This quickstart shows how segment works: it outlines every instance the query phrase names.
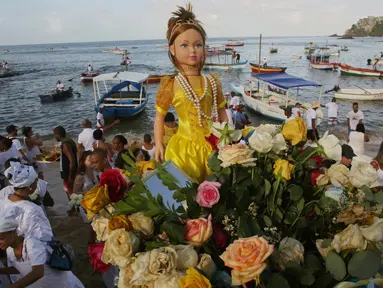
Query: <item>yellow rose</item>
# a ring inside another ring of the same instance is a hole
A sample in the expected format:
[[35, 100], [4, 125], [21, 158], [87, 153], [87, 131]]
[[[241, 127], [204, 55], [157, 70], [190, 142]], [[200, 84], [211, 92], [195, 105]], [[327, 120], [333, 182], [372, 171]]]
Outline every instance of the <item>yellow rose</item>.
[[120, 267], [124, 267], [131, 263], [133, 255], [138, 251], [140, 242], [138, 237], [132, 232], [125, 231], [124, 229], [119, 229], [111, 232], [105, 244], [103, 252], [101, 259], [104, 263], [109, 264], [116, 265]]
[[259, 276], [267, 266], [265, 262], [268, 257], [273, 253], [274, 249], [273, 245], [269, 245], [267, 241], [262, 237], [255, 236], [248, 238], [241, 238], [235, 241], [227, 247], [225, 252], [220, 256], [226, 266], [232, 268], [231, 274], [232, 276], [232, 286], [242, 285], [250, 281], [255, 280], [258, 285], [259, 281]]
[[199, 258], [199, 263], [197, 264], [197, 268], [203, 272], [209, 279], [212, 279], [212, 277], [217, 270], [217, 268], [215, 264], [210, 255], [206, 254], [201, 254]]
[[304, 248], [302, 244], [297, 240], [293, 238], [285, 237], [287, 238], [282, 239], [279, 245], [278, 252], [278, 259], [277, 261], [283, 270], [286, 263], [290, 262], [294, 262], [298, 264], [301, 264], [304, 260]]
[[331, 244], [331, 247], [338, 253], [339, 253], [344, 250], [351, 249], [355, 249], [358, 251], [363, 251], [365, 250], [367, 246], [367, 242], [365, 238], [364, 238], [358, 225], [359, 224], [350, 224], [343, 231], [335, 235], [333, 240]]
[[99, 216], [101, 217], [98, 217], [92, 221], [91, 225], [95, 233], [96, 233], [97, 241], [100, 241], [105, 242], [108, 238], [108, 224], [109, 220], [106, 218]]
[[107, 186], [101, 187], [97, 185], [95, 185], [92, 189], [85, 193], [81, 202], [82, 207], [86, 210], [88, 218], [88, 219], [92, 219], [98, 212], [111, 203], [111, 200], [109, 199]]
[[130, 221], [129, 220], [127, 215], [121, 215], [117, 216], [114, 216], [109, 219], [108, 226], [108, 230], [110, 234], [111, 232], [111, 231], [119, 229], [124, 229], [128, 231], [132, 230], [132, 225]]
[[177, 258], [177, 270], [186, 270], [190, 267], [196, 267], [196, 266], [198, 262], [198, 255], [196, 251], [194, 249], [192, 245], [172, 245], [171, 248], [175, 249], [176, 252], [178, 257]]
[[131, 266], [134, 274], [130, 281], [130, 284], [137, 285], [146, 285], [156, 280], [161, 277], [168, 277], [176, 273], [177, 253], [173, 248], [169, 247], [164, 247], [156, 249], [143, 253], [139, 253], [134, 261]]
[[179, 288], [210, 288], [212, 287], [210, 282], [207, 278], [202, 275], [195, 269], [191, 267], [186, 271], [186, 275], [181, 277], [179, 280]]
[[144, 237], [150, 237], [153, 235], [154, 229], [154, 222], [152, 218], [145, 216], [143, 213], [139, 212], [128, 216], [128, 220], [129, 220], [132, 226], [133, 230], [137, 231], [138, 232]]
[[253, 158], [253, 155], [254, 151], [248, 148], [248, 146], [244, 144], [234, 144], [232, 145], [227, 145], [219, 150], [218, 159], [222, 161], [221, 166], [224, 167], [228, 167], [232, 165], [239, 164], [246, 167], [249, 166], [254, 166], [256, 165], [255, 160], [256, 162], [256, 158]]
[[292, 170], [294, 169], [295, 165], [289, 163], [289, 161], [281, 159], [279, 159], [275, 162], [274, 167], [274, 175], [277, 177], [279, 174], [281, 169], [281, 175], [284, 179], [289, 180], [291, 179]]
[[301, 142], [306, 141], [307, 134], [307, 130], [305, 122], [301, 119], [301, 118], [297, 117], [296, 118], [290, 121], [283, 125], [282, 132], [283, 135], [286, 140], [292, 142], [290, 143], [294, 146], [300, 143]]
[[203, 218], [186, 220], [188, 221], [187, 222], [184, 228], [185, 234], [184, 232], [184, 237], [187, 242], [194, 246], [200, 246], [210, 238], [213, 232], [212, 223], [212, 218], [211, 213], [208, 218], [208, 219]]

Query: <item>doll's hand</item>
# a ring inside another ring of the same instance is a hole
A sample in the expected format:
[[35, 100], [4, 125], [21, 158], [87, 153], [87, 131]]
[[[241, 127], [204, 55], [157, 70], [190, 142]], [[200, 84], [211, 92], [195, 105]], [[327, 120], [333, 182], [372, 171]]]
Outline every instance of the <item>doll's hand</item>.
[[164, 160], [164, 149], [163, 145], [156, 145], [155, 148], [156, 146], [155, 153], [155, 160], [160, 163]]

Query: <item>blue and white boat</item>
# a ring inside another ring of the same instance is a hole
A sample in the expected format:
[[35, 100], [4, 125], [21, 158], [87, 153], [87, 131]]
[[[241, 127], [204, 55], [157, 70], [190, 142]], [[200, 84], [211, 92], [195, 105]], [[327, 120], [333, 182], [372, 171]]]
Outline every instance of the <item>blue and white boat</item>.
[[93, 78], [93, 84], [95, 107], [96, 113], [101, 106], [103, 109], [103, 114], [105, 118], [130, 118], [136, 116], [144, 110], [148, 100], [146, 85], [149, 74], [123, 71], [125, 72], [121, 72], [102, 74]]

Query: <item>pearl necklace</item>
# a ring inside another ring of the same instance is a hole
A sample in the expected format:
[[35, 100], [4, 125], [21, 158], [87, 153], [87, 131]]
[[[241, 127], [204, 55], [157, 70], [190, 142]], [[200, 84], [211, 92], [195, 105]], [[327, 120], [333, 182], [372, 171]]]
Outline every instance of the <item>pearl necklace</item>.
[[[175, 78], [181, 89], [185, 95], [193, 104], [197, 110], [198, 116], [199, 126], [203, 128], [202, 119], [203, 118], [214, 121], [218, 120], [217, 90], [217, 85], [214, 79], [211, 75], [206, 75], [208, 76], [202, 75], [204, 82], [204, 91], [200, 98], [191, 86], [187, 79], [180, 73], [175, 77]], [[200, 103], [206, 95], [208, 91], [208, 79], [213, 91], [213, 108], [212, 115], [210, 116], [204, 113], [201, 109]]]

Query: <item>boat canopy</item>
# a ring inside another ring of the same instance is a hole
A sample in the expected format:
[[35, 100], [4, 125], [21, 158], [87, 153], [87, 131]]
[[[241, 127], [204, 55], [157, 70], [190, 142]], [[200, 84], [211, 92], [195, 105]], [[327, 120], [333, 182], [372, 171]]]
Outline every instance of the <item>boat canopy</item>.
[[321, 84], [317, 84], [317, 83], [305, 80], [305, 79], [293, 76], [286, 73], [264, 73], [260, 74], [252, 74], [253, 77], [260, 80], [281, 88], [286, 89], [301, 87], [306, 87], [310, 86], [317, 87], [322, 86]]
[[125, 81], [139, 83], [145, 82], [149, 76], [149, 75], [150, 74], [133, 72], [123, 71], [124, 72], [119, 72], [103, 74], [93, 78], [94, 83], [95, 82], [106, 81]]

